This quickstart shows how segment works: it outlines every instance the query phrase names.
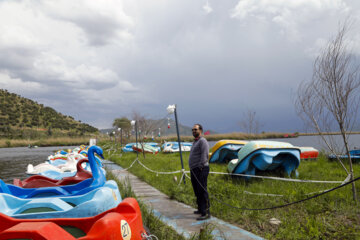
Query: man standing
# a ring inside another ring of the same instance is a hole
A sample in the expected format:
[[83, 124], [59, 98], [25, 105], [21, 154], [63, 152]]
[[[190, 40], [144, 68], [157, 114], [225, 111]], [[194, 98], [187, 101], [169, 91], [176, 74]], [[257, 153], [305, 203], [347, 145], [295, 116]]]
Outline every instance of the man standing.
[[209, 164], [208, 160], [209, 152], [209, 146], [207, 140], [202, 136], [203, 130], [202, 126], [199, 124], [195, 124], [192, 129], [192, 133], [195, 139], [190, 152], [189, 160], [189, 164], [191, 175], [191, 180], [194, 192], [196, 196], [197, 200], [198, 210], [193, 213], [196, 214], [200, 214], [200, 217], [197, 218], [197, 220], [204, 220], [210, 218], [210, 205], [209, 198], [207, 190], [207, 179], [209, 172]]

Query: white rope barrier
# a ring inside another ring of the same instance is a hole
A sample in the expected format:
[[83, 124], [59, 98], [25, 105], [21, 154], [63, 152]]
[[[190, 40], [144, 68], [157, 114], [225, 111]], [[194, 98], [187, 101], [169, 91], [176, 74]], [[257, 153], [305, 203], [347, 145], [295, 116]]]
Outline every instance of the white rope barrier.
[[[341, 183], [341, 185], [345, 184], [346, 183], [350, 180], [350, 175], [348, 175], [346, 179], [343, 181], [328, 181], [310, 180], [288, 179], [284, 178], [272, 177], [261, 176], [251, 175], [241, 174], [237, 174], [218, 172], [210, 172], [208, 173], [214, 174], [231, 175], [240, 176], [244, 176], [262, 178], [275, 180], [290, 181], [294, 182], [313, 183]], [[180, 184], [184, 176], [191, 180], [191, 177], [186, 173], [190, 173], [190, 171], [186, 171], [183, 169], [171, 172], [162, 172], [153, 170], [144, 165], [137, 157], [127, 169], [121, 169], [121, 171], [125, 171], [129, 169], [137, 162], [148, 171], [158, 174], [173, 174], [182, 173], [181, 180], [180, 178], [179, 184]], [[244, 190], [243, 193], [253, 195], [263, 196], [278, 197], [284, 197], [284, 195], [277, 194], [261, 193], [255, 193]], [[305, 194], [306, 196], [320, 193], [328, 191], [329, 190], [320, 190], [322, 191], [313, 192]]]
[[122, 169], [119, 171], [126, 171], [132, 167], [138, 159], [139, 158], [135, 158], [135, 159], [128, 168]]
[[244, 190], [243, 193], [251, 195], [265, 196], [278, 197], [283, 197], [284, 195], [273, 194], [259, 193], [255, 193], [247, 191]]
[[[263, 196], [280, 197], [284, 197], [284, 195], [276, 194], [260, 193], [255, 193], [244, 190], [243, 193], [253, 195]], [[325, 189], [327, 190], [322, 190], [315, 192], [313, 192], [305, 194], [303, 195], [307, 195], [306, 196], [320, 193], [328, 191], [330, 189]], [[185, 175], [186, 177], [191, 180], [190, 175], [189, 177], [186, 173]], [[345, 184], [348, 181], [344, 181], [341, 185]], [[187, 172], [189, 172], [188, 170]]]
[[155, 171], [151, 169], [146, 166], [139, 160], [138, 159], [138, 163], [146, 169], [151, 172], [158, 174], [172, 174], [181, 173], [182, 171], [183, 170], [179, 170], [171, 172], [161, 172]]
[[217, 174], [226, 175], [237, 176], [250, 177], [259, 178], [276, 180], [293, 182], [297, 182], [316, 183], [342, 183], [347, 182], [348, 177], [343, 181], [330, 181], [312, 180], [303, 180], [299, 179], [281, 178], [277, 177], [261, 176], [256, 175], [238, 174], [229, 173], [219, 172], [210, 172], [210, 174]]
[[[284, 197], [285, 195], [274, 194], [260, 193], [255, 193], [244, 190], [243, 193], [252, 195], [265, 196], [280, 197]], [[304, 194], [305, 196], [312, 195], [325, 192], [331, 189], [325, 189], [327, 190], [322, 190], [318, 191], [305, 194]], [[342, 183], [341, 185], [343, 185]]]
[[[285, 181], [292, 182], [313, 183], [325, 183], [332, 184], [339, 183], [343, 184], [349, 181], [350, 177], [350, 175], [348, 175], [346, 179], [342, 181], [332, 181], [312, 180], [308, 180], [294, 179], [284, 178], [265, 176], [252, 175], [242, 174], [237, 174], [221, 172], [208, 172], [211, 174], [227, 175], [234, 176], [252, 177], [257, 178], [267, 179]], [[165, 172], [157, 171], [153, 170], [146, 166], [137, 158], [136, 158], [129, 167], [125, 169], [121, 169], [121, 171], [125, 171], [129, 169], [133, 166], [136, 161], [143, 167], [147, 170], [156, 174], [169, 174], [186, 173], [190, 173], [190, 171], [179, 170], [170, 172]]]

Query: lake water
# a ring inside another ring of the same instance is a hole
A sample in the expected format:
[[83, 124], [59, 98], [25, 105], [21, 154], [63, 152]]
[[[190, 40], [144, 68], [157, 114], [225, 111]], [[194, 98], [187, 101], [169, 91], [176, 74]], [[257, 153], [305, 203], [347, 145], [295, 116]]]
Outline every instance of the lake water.
[[53, 154], [56, 151], [60, 149], [68, 149], [68, 148], [72, 149], [73, 147], [57, 146], [59, 147], [49, 147], [29, 148], [25, 147], [9, 148], [0, 148], [0, 178], [7, 183], [11, 183], [12, 185], [13, 178], [19, 178], [23, 179], [28, 177], [26, 173], [26, 169], [28, 164], [36, 165], [46, 161], [48, 156]]

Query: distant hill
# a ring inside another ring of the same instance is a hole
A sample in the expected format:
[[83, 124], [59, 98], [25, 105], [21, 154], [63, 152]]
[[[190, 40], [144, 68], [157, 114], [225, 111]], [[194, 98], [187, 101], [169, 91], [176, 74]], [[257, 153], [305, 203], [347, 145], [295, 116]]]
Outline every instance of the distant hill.
[[76, 121], [73, 117], [64, 115], [54, 110], [53, 108], [45, 106], [34, 101], [20, 96], [14, 93], [10, 93], [6, 90], [0, 88], [0, 137], [22, 137], [21, 134], [28, 130], [33, 130], [47, 132], [48, 135], [52, 135], [52, 133], [61, 131], [64, 133], [69, 133], [66, 135], [82, 135], [88, 133], [94, 133], [98, 131], [98, 129], [80, 121]]

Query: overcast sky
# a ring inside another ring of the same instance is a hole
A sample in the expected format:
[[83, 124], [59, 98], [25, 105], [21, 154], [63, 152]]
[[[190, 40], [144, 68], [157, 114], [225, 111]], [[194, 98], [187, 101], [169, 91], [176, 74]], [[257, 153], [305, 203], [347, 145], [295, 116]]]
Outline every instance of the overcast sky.
[[350, 16], [357, 21], [350, 37], [354, 43], [353, 52], [360, 56], [360, 0], [202, 0], [198, 1], [188, 0], [35, 0], [0, 0], [0, 87], [53, 108], [58, 111], [99, 128], [109, 128], [115, 118], [125, 116], [131, 117], [133, 110], [155, 120], [167, 116], [166, 107], [170, 104], [177, 104], [179, 122], [190, 126], [199, 121], [205, 128], [221, 132], [241, 131], [238, 123], [243, 117], [244, 112], [250, 110], [255, 111], [265, 131], [302, 131], [303, 127], [294, 110], [293, 96], [300, 82], [311, 78], [313, 61], [319, 50], [337, 30], [339, 22]]

